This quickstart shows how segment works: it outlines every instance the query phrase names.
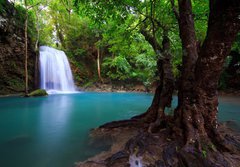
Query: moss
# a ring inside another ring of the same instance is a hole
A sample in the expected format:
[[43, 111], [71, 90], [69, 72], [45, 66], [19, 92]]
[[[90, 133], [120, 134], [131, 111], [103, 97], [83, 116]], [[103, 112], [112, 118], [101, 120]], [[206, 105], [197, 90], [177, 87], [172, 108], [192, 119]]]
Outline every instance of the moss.
[[49, 94], [45, 91], [47, 90], [42, 89], [38, 89], [36, 90], [35, 90], [27, 95], [29, 97], [35, 97], [42, 96], [46, 96]]

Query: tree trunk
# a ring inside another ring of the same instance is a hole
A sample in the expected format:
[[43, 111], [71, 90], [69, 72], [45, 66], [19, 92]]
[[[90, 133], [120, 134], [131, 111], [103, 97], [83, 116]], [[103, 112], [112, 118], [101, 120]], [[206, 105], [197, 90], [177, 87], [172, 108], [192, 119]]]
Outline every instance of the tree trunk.
[[55, 27], [57, 32], [57, 36], [63, 48], [67, 48], [66, 47], [64, 40], [64, 37], [62, 33], [61, 28], [60, 28], [58, 23], [56, 21], [55, 23]]
[[25, 26], [24, 30], [25, 34], [25, 95], [29, 94], [28, 93], [28, 33], [27, 35], [28, 27], [28, 13], [26, 0], [25, 1], [26, 12], [25, 21]]
[[[236, 36], [240, 29], [240, 22], [239, 18], [240, 10], [240, 2], [236, 0], [224, 1], [210, 1], [210, 15], [209, 19], [207, 36], [202, 47], [200, 51], [200, 56], [197, 62], [196, 70], [195, 74], [196, 78], [195, 84], [194, 86], [197, 94], [196, 98], [201, 106], [205, 108], [202, 112], [203, 117], [205, 122], [205, 128], [208, 134], [213, 139], [213, 142], [217, 144], [216, 141], [220, 139], [216, 137], [216, 131], [218, 131], [217, 116], [218, 108], [217, 87], [218, 83], [223, 67], [226, 56], [230, 53], [231, 47], [234, 41]], [[205, 101], [204, 98], [208, 98], [208, 102]]]
[[170, 45], [170, 41], [167, 35], [167, 32], [164, 32], [164, 34], [162, 43], [163, 49], [154, 37], [152, 36], [146, 31], [142, 29], [141, 32], [144, 36], [145, 38], [153, 48], [156, 54], [159, 55], [157, 63], [158, 73], [160, 82], [155, 91], [154, 97], [151, 105], [145, 113], [132, 117], [130, 120], [116, 121], [102, 125], [100, 128], [113, 128], [120, 127], [129, 126], [133, 125], [137, 127], [140, 126], [144, 126], [144, 124], [147, 124], [152, 123], [149, 127], [149, 131], [155, 131], [155, 129], [158, 129], [160, 125], [166, 126], [165, 125], [165, 116], [164, 111], [166, 107], [170, 107], [171, 105], [173, 92], [174, 90], [174, 78], [172, 68], [171, 60]]
[[[217, 90], [218, 81], [223, 67], [224, 61], [231, 49], [232, 44], [240, 29], [240, 0], [230, 0], [226, 1], [220, 0], [210, 0], [210, 14], [208, 22], [208, 29], [206, 38], [198, 53], [197, 49], [194, 25], [192, 13], [191, 0], [179, 0], [179, 22], [180, 36], [182, 41], [183, 55], [183, 66], [178, 95], [179, 101], [178, 106], [175, 111], [173, 119], [165, 119], [170, 125], [163, 128], [156, 134], [146, 133], [144, 125], [140, 123], [141, 129], [138, 135], [132, 138], [125, 144], [125, 148], [102, 161], [87, 161], [91, 164], [102, 166], [129, 166], [128, 162], [132, 155], [140, 158], [135, 160], [137, 166], [141, 160], [146, 161], [145, 166], [176, 166], [199, 167], [218, 167], [222, 166], [227, 167], [235, 167], [239, 166], [240, 160], [240, 138], [233, 135], [234, 133], [226, 135], [226, 132], [220, 132], [217, 120], [218, 105]], [[147, 112], [139, 116], [133, 118], [132, 120], [145, 120], [150, 114], [153, 122], [157, 119], [164, 120], [164, 109], [171, 101], [170, 93], [172, 90], [172, 77], [168, 70], [171, 67], [169, 63], [170, 56], [169, 52], [162, 52], [165, 59], [159, 59], [158, 64], [160, 78], [162, 79], [156, 91], [151, 105]], [[144, 35], [148, 42], [155, 41], [147, 34]], [[163, 50], [168, 50], [169, 42], [163, 43]], [[104, 133], [101, 128], [100, 133]], [[109, 132], [114, 134], [114, 131]]]
[[178, 0], [179, 10], [179, 16], [178, 23], [180, 32], [180, 36], [182, 43], [182, 68], [183, 66], [181, 73], [179, 89], [178, 100], [178, 104], [180, 107], [184, 100], [189, 101], [190, 98], [191, 100], [191, 93], [193, 88], [192, 84], [194, 80], [194, 72], [196, 61], [198, 56], [197, 49], [196, 37], [194, 25], [194, 21], [193, 17], [192, 10], [191, 0]]
[[171, 60], [172, 56], [170, 52], [170, 41], [166, 33], [164, 35], [162, 43], [163, 48], [162, 57], [159, 57], [157, 64], [159, 75], [160, 83], [159, 87], [160, 91], [154, 93], [159, 93], [158, 102], [157, 106], [156, 104], [157, 116], [155, 116], [155, 122], [150, 125], [149, 130], [150, 132], [154, 131], [154, 129], [159, 127], [160, 126], [166, 126], [165, 123], [166, 123], [165, 116], [165, 108], [167, 107], [171, 107], [172, 99], [174, 88], [174, 76], [173, 74]]
[[39, 14], [38, 16], [39, 12], [38, 14], [39, 10], [37, 8], [35, 12], [36, 20], [36, 24], [37, 38], [35, 44], [35, 53], [38, 49], [39, 37], [40, 34], [39, 31]]
[[[149, 123], [154, 122], [157, 118], [157, 114], [158, 108], [160, 101], [160, 97], [163, 85], [163, 82], [160, 82], [155, 91], [153, 100], [152, 101], [151, 105], [145, 113], [135, 116], [131, 119], [143, 120], [144, 118], [144, 121]], [[144, 29], [142, 28], [140, 31], [143, 36], [144, 36], [146, 41], [150, 44], [157, 55], [164, 51], [163, 50], [160, 45], [157, 41], [155, 37], [150, 34]], [[158, 65], [163, 64], [159, 62], [162, 62], [162, 57], [161, 59], [159, 55], [158, 61], [157, 59], [158, 71], [159, 77], [161, 78], [162, 73], [161, 66]]]
[[159, 57], [157, 63], [158, 73], [160, 82], [158, 86], [155, 91], [154, 97], [151, 105], [148, 110], [144, 113], [138, 116], [133, 117], [133, 119], [141, 119], [145, 121], [143, 122], [150, 122], [148, 123], [155, 122], [150, 126], [149, 130], [151, 131], [158, 127], [161, 123], [162, 122], [164, 123], [165, 118], [165, 114], [164, 112], [166, 107], [171, 107], [172, 97], [175, 86], [174, 83], [174, 78], [172, 69], [171, 58], [172, 56], [170, 52], [170, 41], [167, 34], [167, 31], [165, 31], [163, 36], [162, 47], [159, 44], [156, 39], [146, 32], [147, 31], [142, 30], [141, 32], [145, 37], [145, 38], [153, 48], [155, 52]]
[[[240, 25], [238, 18], [240, 11], [240, 6], [239, 1], [228, 1], [212, 0], [210, 3], [210, 15], [208, 23], [208, 29], [207, 36], [200, 50], [199, 56], [194, 70], [187, 62], [184, 67], [185, 71], [194, 72], [194, 81], [191, 76], [184, 76], [184, 70], [182, 78], [188, 79], [190, 77], [187, 81], [190, 84], [191, 92], [182, 87], [181, 86], [179, 99], [182, 99], [178, 108], [175, 113], [175, 117], [179, 119], [179, 112], [182, 113], [181, 122], [178, 126], [183, 125], [183, 129], [187, 145], [194, 145], [198, 142], [198, 147], [201, 151], [201, 144], [203, 140], [215, 144], [220, 149], [230, 151], [231, 148], [225, 145], [223, 137], [219, 136], [217, 118], [218, 105], [217, 88], [218, 82], [223, 66], [225, 58], [229, 53], [233, 42], [236, 36], [239, 31]], [[185, 50], [189, 49], [189, 45], [183, 45], [183, 49]], [[186, 29], [186, 32], [192, 33], [193, 29]], [[185, 43], [189, 40], [182, 38], [183, 43]], [[186, 85], [182, 79], [182, 84], [186, 86]], [[196, 51], [193, 48], [190, 52]], [[181, 11], [180, 13], [180, 19], [181, 17]]]

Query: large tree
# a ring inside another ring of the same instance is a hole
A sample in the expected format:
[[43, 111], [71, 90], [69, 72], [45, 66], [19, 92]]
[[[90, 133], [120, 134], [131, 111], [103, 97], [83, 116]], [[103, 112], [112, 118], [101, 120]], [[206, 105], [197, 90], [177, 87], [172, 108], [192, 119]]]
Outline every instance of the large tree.
[[226, 56], [230, 53], [231, 47], [236, 37], [240, 30], [240, 0], [209, 0], [209, 6], [210, 12], [208, 17], [207, 34], [201, 46], [198, 41], [197, 42], [194, 21], [194, 16], [192, 10], [192, 0], [178, 0], [178, 5], [171, 0], [172, 8], [177, 20], [182, 46], [182, 59], [181, 76], [178, 80], [176, 87], [178, 91], [178, 105], [174, 112], [174, 116], [164, 116], [165, 108], [170, 105], [173, 89], [171, 66], [169, 62], [171, 55], [169, 52], [169, 40], [165, 32], [164, 34], [161, 47], [155, 42], [153, 36], [149, 36], [145, 30], [140, 31], [152, 45], [154, 50], [159, 51], [163, 54], [164, 58], [158, 61], [159, 74], [161, 81], [156, 90], [152, 104], [146, 113], [127, 120], [112, 122], [99, 127], [101, 130], [105, 129], [110, 130], [123, 127], [135, 127], [142, 129], [141, 133], [127, 142], [126, 147], [103, 161], [96, 162], [86, 162], [90, 164], [112, 166], [127, 165], [129, 161], [122, 161], [128, 159], [132, 155], [141, 156], [147, 162], [146, 166], [238, 166], [240, 162], [240, 145], [239, 140], [221, 129], [217, 120], [218, 102], [217, 86]]

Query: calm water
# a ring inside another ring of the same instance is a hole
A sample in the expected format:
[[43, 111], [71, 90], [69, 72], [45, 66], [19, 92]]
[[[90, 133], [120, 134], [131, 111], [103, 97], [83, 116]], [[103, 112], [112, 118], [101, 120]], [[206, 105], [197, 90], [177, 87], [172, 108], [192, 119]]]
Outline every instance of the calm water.
[[[152, 95], [141, 93], [81, 93], [77, 94], [53, 95], [47, 97], [31, 98], [12, 97], [0, 98], [0, 166], [7, 167], [68, 167], [73, 166], [73, 162], [84, 160], [102, 150], [103, 148], [97, 146], [93, 147], [89, 143], [88, 133], [90, 129], [109, 121], [129, 118], [146, 110], [150, 104], [152, 99]], [[221, 121], [230, 120], [236, 120], [240, 124], [240, 98], [221, 98], [220, 112], [219, 115]]]

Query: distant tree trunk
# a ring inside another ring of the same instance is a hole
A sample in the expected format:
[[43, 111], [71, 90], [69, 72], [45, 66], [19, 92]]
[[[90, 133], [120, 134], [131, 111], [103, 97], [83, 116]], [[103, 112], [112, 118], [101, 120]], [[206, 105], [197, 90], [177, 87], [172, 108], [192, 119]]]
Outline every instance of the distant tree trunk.
[[34, 79], [35, 77], [34, 82], [35, 88], [36, 90], [39, 86], [39, 54], [38, 50], [39, 38], [40, 33], [39, 26], [39, 12], [38, 14], [39, 10], [37, 8], [35, 11], [36, 20], [36, 24], [37, 38], [35, 44], [35, 50], [36, 56], [35, 60], [35, 64]]
[[57, 36], [63, 48], [67, 48], [66, 47], [64, 40], [64, 37], [58, 23], [56, 21], [55, 26], [57, 32]]
[[26, 0], [24, 1], [25, 5], [26, 12], [25, 19], [25, 26], [24, 30], [25, 36], [25, 95], [29, 94], [28, 93], [28, 32], [27, 34], [28, 28], [28, 11], [27, 6], [27, 2]]
[[70, 24], [71, 18], [71, 12], [72, 8], [71, 10], [71, 4], [70, 0], [67, 0], [65, 4], [65, 1], [61, 0], [61, 2], [64, 6], [66, 10], [68, 13], [68, 20]]
[[40, 34], [39, 29], [39, 13], [37, 12], [39, 12], [38, 8], [35, 12], [36, 20], [36, 24], [37, 38], [35, 44], [35, 51], [39, 50], [38, 49], [39, 37]]
[[101, 72], [100, 61], [100, 50], [98, 46], [97, 51], [97, 66], [98, 72], [98, 76], [101, 82], [103, 83], [103, 80], [101, 76]]

